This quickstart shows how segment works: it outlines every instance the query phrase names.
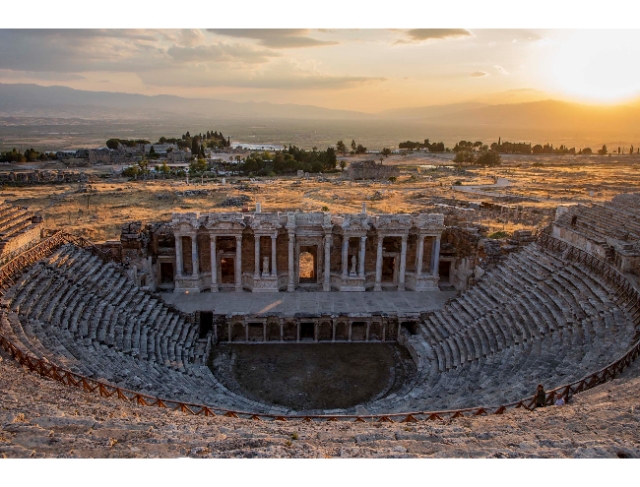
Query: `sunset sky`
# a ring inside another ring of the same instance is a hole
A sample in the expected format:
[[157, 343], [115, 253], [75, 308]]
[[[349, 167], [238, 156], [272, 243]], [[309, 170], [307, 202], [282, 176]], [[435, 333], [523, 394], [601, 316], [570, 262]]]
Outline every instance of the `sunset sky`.
[[0, 83], [57, 84], [79, 89], [150, 94], [173, 94], [182, 96], [305, 104], [370, 112], [396, 108], [475, 101], [502, 103], [554, 99], [592, 103], [620, 103], [637, 99], [640, 94], [640, 30], [439, 29], [291, 29], [263, 30], [258, 29], [112, 30], [0, 30]]

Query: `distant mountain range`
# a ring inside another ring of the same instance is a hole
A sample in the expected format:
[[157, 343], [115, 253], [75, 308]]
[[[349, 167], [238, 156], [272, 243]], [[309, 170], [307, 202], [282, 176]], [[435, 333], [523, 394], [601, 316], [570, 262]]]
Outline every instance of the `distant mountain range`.
[[78, 90], [60, 86], [47, 87], [31, 84], [0, 84], [0, 116], [44, 116], [92, 118], [101, 117], [119, 117], [144, 119], [167, 115], [175, 115], [220, 118], [291, 118], [324, 120], [333, 119], [348, 120], [362, 118], [371, 118], [370, 114], [344, 110], [337, 110], [308, 105], [284, 104], [275, 104], [263, 102], [240, 102], [212, 99], [190, 98], [168, 95], [151, 96], [113, 92], [99, 92]]
[[221, 119], [278, 119], [368, 121], [391, 121], [398, 120], [447, 126], [482, 127], [520, 129], [543, 129], [555, 131], [621, 133], [640, 138], [640, 103], [612, 106], [595, 106], [551, 100], [506, 104], [490, 104], [475, 102], [394, 109], [373, 114], [346, 110], [338, 110], [306, 105], [247, 102], [237, 102], [213, 99], [189, 98], [167, 95], [152, 96], [112, 92], [98, 92], [77, 90], [59, 86], [46, 87], [32, 84], [0, 84], [0, 117], [45, 117], [99, 119], [148, 119], [175, 116]]

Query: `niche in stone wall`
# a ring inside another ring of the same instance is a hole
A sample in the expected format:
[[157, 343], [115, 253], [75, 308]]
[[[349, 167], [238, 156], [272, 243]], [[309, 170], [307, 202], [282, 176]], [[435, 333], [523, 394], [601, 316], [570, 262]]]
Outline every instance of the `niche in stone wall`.
[[299, 279], [300, 283], [315, 283], [317, 279], [316, 278], [316, 261], [314, 253], [311, 252], [312, 247], [308, 248], [302, 246], [301, 251], [299, 258]]

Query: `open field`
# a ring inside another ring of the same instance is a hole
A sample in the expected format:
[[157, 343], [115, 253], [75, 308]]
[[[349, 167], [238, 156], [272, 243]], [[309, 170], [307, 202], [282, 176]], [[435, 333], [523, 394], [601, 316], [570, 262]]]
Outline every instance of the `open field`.
[[[304, 179], [292, 177], [250, 179], [237, 177], [226, 178], [226, 185], [221, 184], [221, 179], [198, 181], [187, 186], [184, 181], [170, 180], [127, 181], [120, 178], [98, 178], [99, 174], [110, 175], [111, 166], [98, 166], [77, 169], [94, 176], [89, 184], [6, 186], [0, 192], [0, 198], [41, 212], [47, 227], [65, 228], [98, 241], [119, 237], [121, 223], [132, 220], [153, 221], [169, 219], [173, 211], [239, 211], [241, 206], [226, 206], [223, 201], [244, 195], [249, 198], [249, 209], [253, 210], [256, 201], [263, 202], [263, 211], [320, 211], [324, 208], [332, 212], [360, 212], [364, 201], [370, 213], [393, 213], [427, 211], [442, 211], [443, 207], [433, 205], [465, 206], [470, 202], [491, 202], [504, 205], [519, 205], [525, 207], [529, 219], [502, 221], [496, 214], [483, 211], [468, 212], [467, 220], [487, 225], [493, 231], [536, 227], [548, 223], [553, 208], [560, 204], [607, 200], [620, 193], [637, 191], [640, 186], [640, 157], [627, 155], [606, 157], [558, 156], [503, 156], [503, 164], [495, 168], [484, 168], [472, 166], [458, 167], [452, 163], [450, 154], [436, 155], [416, 153], [407, 156], [393, 155], [384, 160], [385, 164], [399, 165], [401, 173], [396, 182], [347, 181], [341, 173], [327, 174], [319, 182], [315, 176]], [[498, 177], [507, 179], [510, 184], [493, 188], [483, 188], [481, 193], [455, 191], [457, 185], [492, 185]], [[3, 165], [0, 170], [36, 169], [38, 164], [20, 165]], [[379, 157], [374, 155], [346, 158], [348, 163], [360, 159]]]

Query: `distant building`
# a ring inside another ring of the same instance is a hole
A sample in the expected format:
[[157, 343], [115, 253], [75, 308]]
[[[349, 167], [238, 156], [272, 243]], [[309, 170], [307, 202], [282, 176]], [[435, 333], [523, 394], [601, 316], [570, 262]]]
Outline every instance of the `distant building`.
[[149, 154], [151, 150], [151, 147], [153, 147], [155, 153], [160, 156], [165, 156], [170, 152], [178, 150], [178, 145], [170, 143], [164, 144], [145, 144], [144, 149], [145, 154]]

